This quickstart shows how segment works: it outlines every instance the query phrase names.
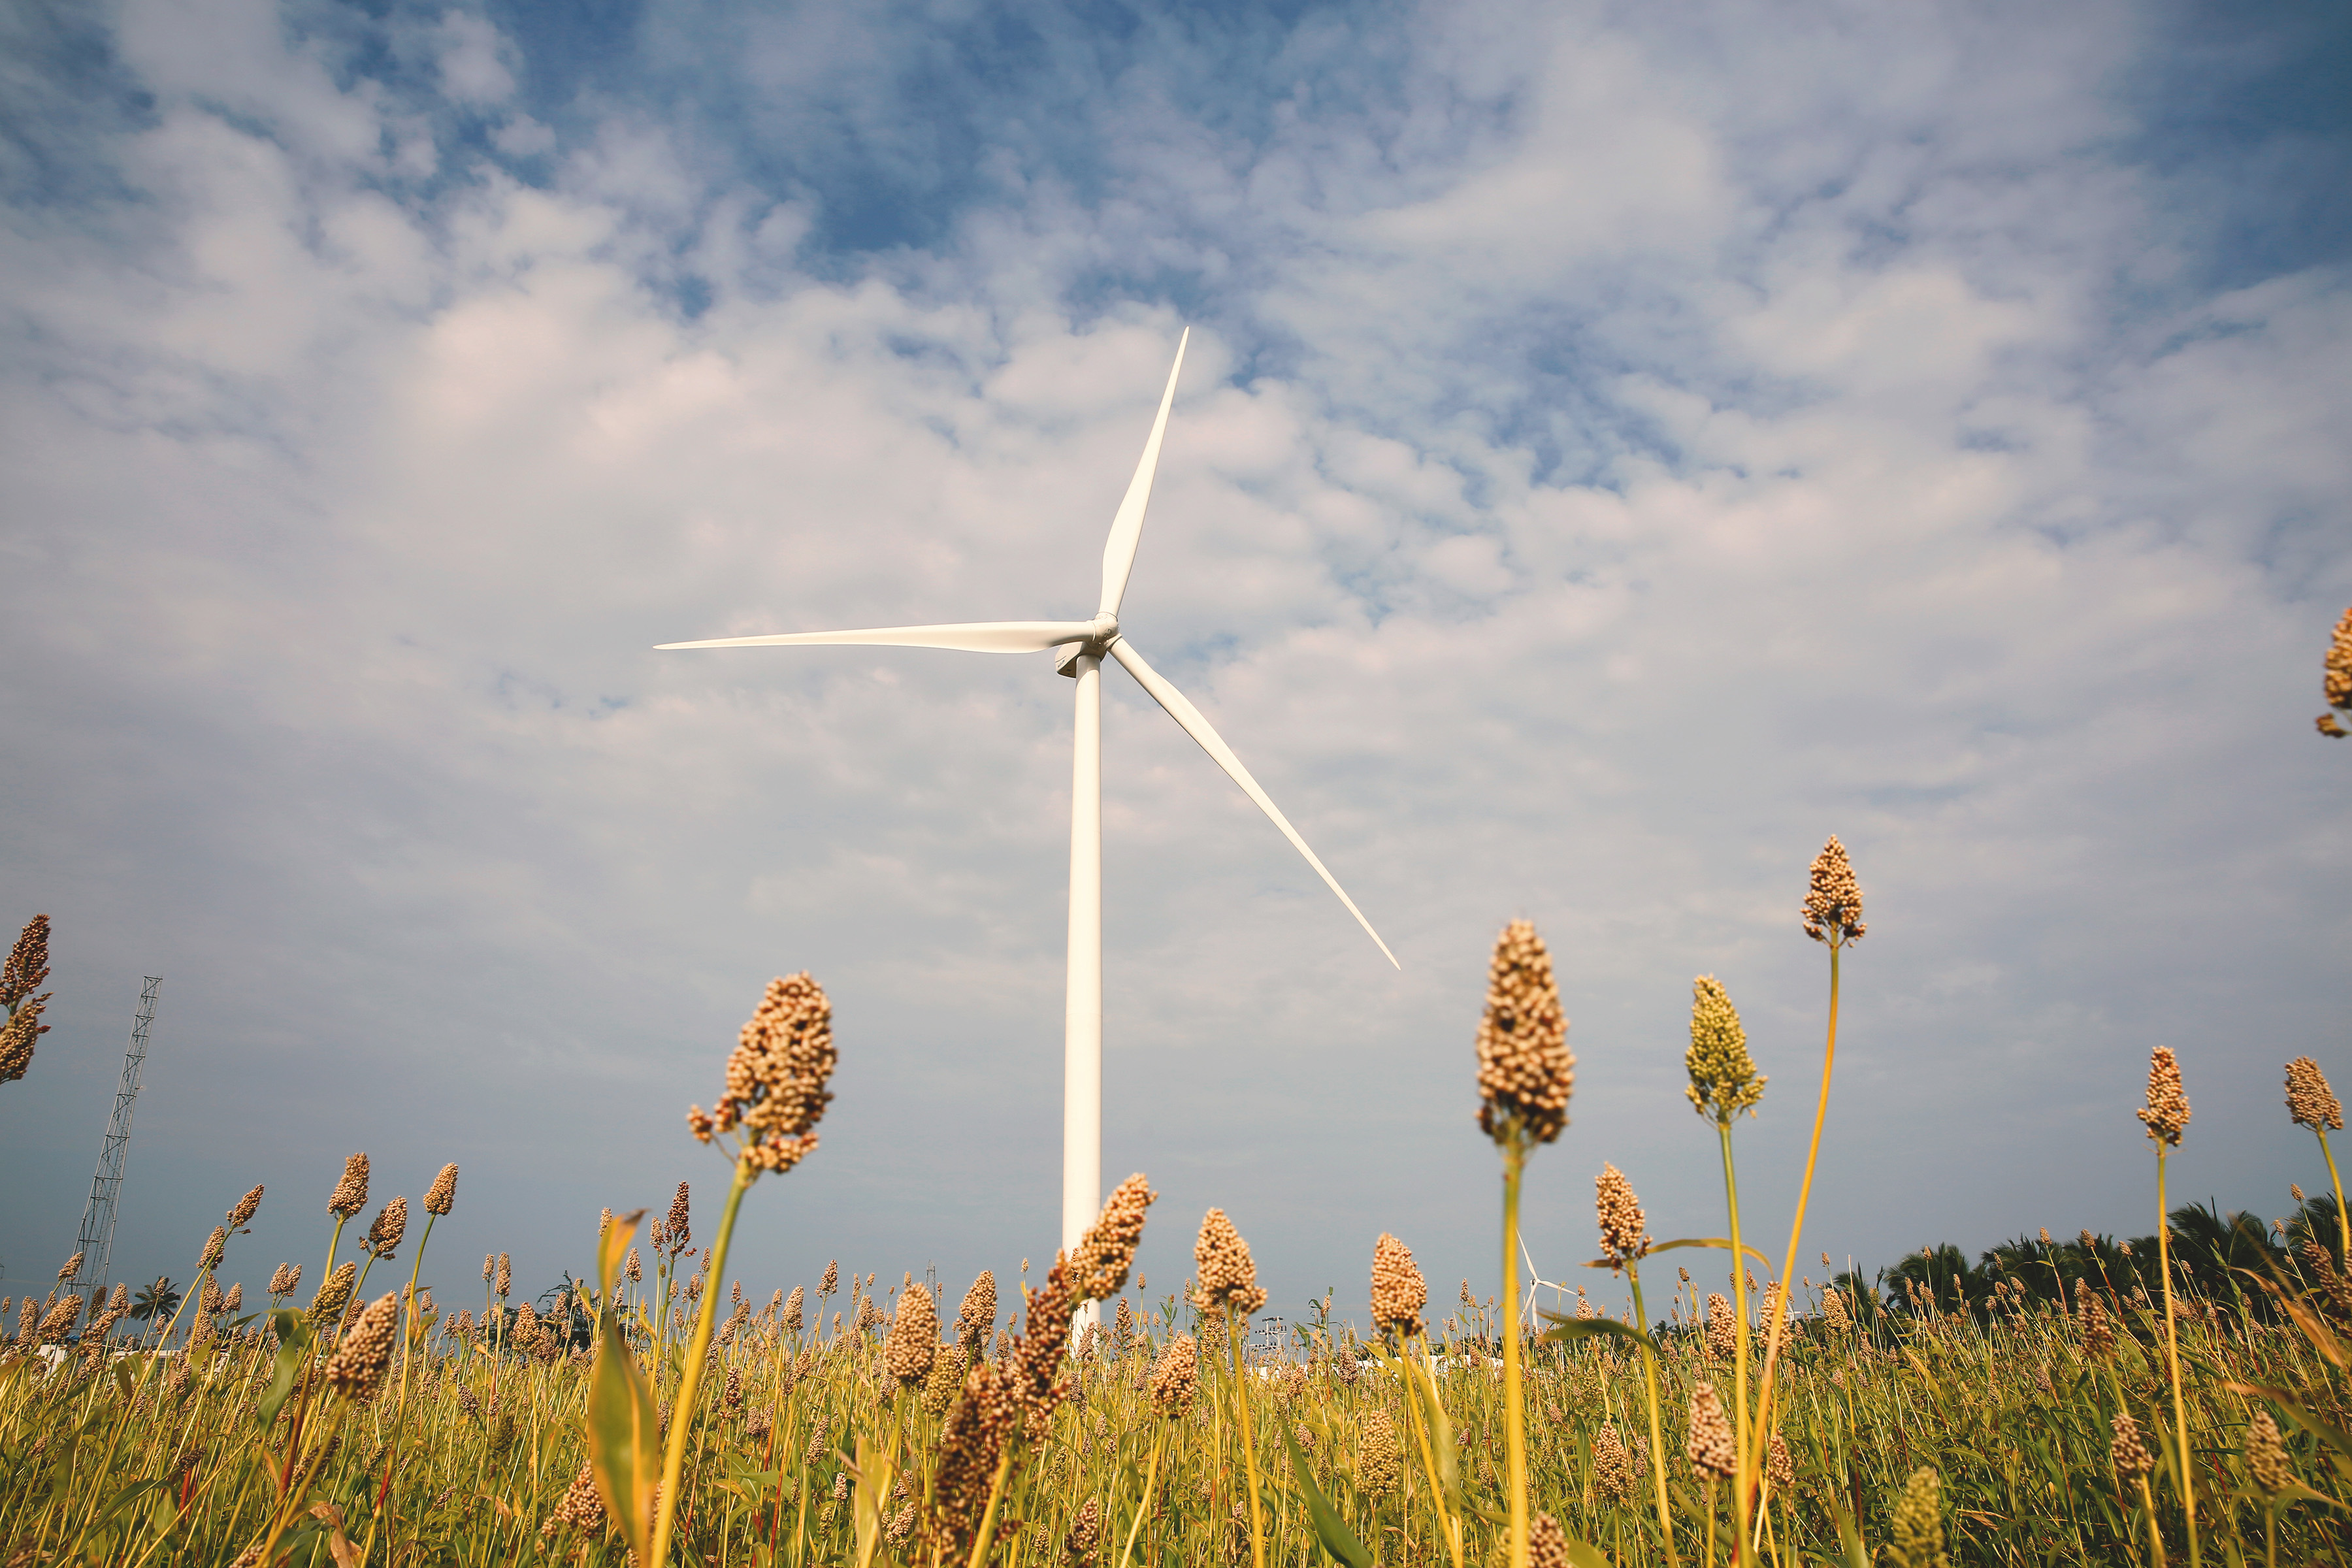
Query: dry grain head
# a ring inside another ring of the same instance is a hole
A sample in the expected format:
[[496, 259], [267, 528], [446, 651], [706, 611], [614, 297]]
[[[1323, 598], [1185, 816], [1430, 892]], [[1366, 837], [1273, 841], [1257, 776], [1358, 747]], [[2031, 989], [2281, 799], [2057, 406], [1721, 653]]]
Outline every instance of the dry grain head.
[[363, 1152], [348, 1155], [343, 1173], [331, 1194], [327, 1207], [329, 1213], [346, 1221], [365, 1205], [369, 1182], [369, 1158]]
[[2145, 1108], [2136, 1113], [2147, 1129], [2147, 1136], [2161, 1147], [2178, 1146], [2192, 1113], [2176, 1058], [2168, 1047], [2158, 1047], [2152, 1051]]
[[1838, 947], [1862, 939], [1866, 930], [1863, 921], [1863, 896], [1846, 850], [1835, 835], [1832, 835], [1811, 866], [1802, 911], [1804, 928], [1809, 937]]

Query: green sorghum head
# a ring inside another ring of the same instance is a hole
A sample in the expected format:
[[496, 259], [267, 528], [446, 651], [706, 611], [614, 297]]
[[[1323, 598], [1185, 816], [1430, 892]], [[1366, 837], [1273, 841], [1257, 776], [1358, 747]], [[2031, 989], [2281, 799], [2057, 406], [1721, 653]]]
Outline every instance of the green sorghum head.
[[1685, 1060], [1690, 1081], [1685, 1093], [1700, 1113], [1725, 1126], [1741, 1110], [1752, 1110], [1760, 1099], [1768, 1079], [1757, 1073], [1738, 1014], [1723, 986], [1710, 975], [1695, 979], [1690, 1045]]

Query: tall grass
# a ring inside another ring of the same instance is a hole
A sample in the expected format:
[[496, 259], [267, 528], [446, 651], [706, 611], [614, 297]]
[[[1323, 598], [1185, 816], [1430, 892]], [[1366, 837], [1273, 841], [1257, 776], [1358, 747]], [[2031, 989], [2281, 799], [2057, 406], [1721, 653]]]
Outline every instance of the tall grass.
[[[127, 1301], [74, 1339], [72, 1315], [29, 1298], [0, 1361], [0, 1566], [601, 1564], [1045, 1568], [1045, 1564], [1571, 1563], [1989, 1563], [2342, 1561], [2352, 1512], [2352, 1271], [2340, 1199], [2315, 1198], [2274, 1240], [2242, 1216], [2183, 1208], [2149, 1238], [2021, 1239], [1969, 1260], [1930, 1248], [1875, 1278], [1767, 1279], [1752, 1302], [1740, 1236], [1729, 1131], [1763, 1089], [1723, 988], [1703, 978], [1693, 1024], [1692, 1100], [1718, 1133], [1731, 1237], [1653, 1242], [1630, 1184], [1612, 1166], [1599, 1184], [1603, 1266], [1632, 1273], [1636, 1321], [1582, 1316], [1522, 1324], [1514, 1289], [1425, 1323], [1426, 1286], [1402, 1244], [1381, 1237], [1372, 1339], [1320, 1313], [1285, 1346], [1243, 1352], [1244, 1323], [1263, 1301], [1246, 1245], [1216, 1210], [1202, 1224], [1198, 1280], [1149, 1301], [1125, 1289], [1151, 1193], [1140, 1174], [1121, 1184], [1084, 1241], [1001, 1315], [985, 1276], [931, 1355], [892, 1323], [940, 1338], [943, 1301], [890, 1313], [855, 1271], [846, 1310], [827, 1313], [839, 1274], [829, 1262], [811, 1323], [798, 1290], [756, 1312], [725, 1269], [735, 1218], [755, 1180], [813, 1154], [833, 1058], [829, 1006], [811, 979], [774, 983], [729, 1068], [730, 1094], [689, 1127], [726, 1151], [731, 1179], [714, 1245], [690, 1248], [685, 1190], [635, 1253], [640, 1211], [582, 1224], [583, 1278], [514, 1305], [502, 1258], [487, 1258], [481, 1320], [415, 1291], [432, 1225], [455, 1202], [455, 1166], [433, 1182], [404, 1287], [369, 1301], [366, 1273], [404, 1246], [404, 1201], [387, 1204], [357, 1262], [335, 1257], [344, 1224], [364, 1205], [368, 1163], [354, 1155], [329, 1205], [327, 1269], [310, 1306], [235, 1315], [215, 1280], [261, 1194], [248, 1193], [196, 1249], [198, 1285], [136, 1340], [111, 1340]], [[1479, 1051], [1485, 1128], [1504, 1153], [1507, 1259], [1524, 1157], [1564, 1131], [1573, 1064], [1540, 942], [1516, 925], [1499, 948]], [[1723, 1507], [1688, 1454], [1694, 1390], [1733, 1388], [1738, 1479]], [[2160, 1201], [2188, 1100], [2162, 1070], [2150, 1079]], [[2324, 1136], [2341, 1112], [2308, 1058], [2290, 1068], [2290, 1112]], [[1644, 1322], [1641, 1262], [1692, 1247], [1661, 1319]], [[1726, 1276], [1738, 1304], [1736, 1333], [1705, 1332], [1701, 1304]], [[1069, 1335], [1086, 1300], [1117, 1304], [1109, 1331]]]

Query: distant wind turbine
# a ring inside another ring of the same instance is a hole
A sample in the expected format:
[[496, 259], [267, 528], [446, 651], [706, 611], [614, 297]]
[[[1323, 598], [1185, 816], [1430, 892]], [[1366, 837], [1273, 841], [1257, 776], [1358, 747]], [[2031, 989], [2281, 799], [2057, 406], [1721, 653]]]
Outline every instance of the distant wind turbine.
[[1249, 796], [1321, 877], [1394, 966], [1398, 962], [1355, 903], [1199, 710], [1150, 665], [1123, 634], [1118, 616], [1136, 553], [1190, 330], [1183, 336], [1141, 458], [1112, 523], [1104, 552], [1099, 611], [1088, 621], [990, 622], [742, 637], [658, 645], [664, 649], [809, 645], [899, 646], [992, 653], [1055, 652], [1055, 669], [1076, 680], [1066, 1017], [1065, 1150], [1062, 1215], [1063, 1245], [1073, 1247], [1097, 1216], [1103, 1197], [1100, 1167], [1102, 1003], [1100, 778], [1100, 668], [1105, 656], [1116, 659]]

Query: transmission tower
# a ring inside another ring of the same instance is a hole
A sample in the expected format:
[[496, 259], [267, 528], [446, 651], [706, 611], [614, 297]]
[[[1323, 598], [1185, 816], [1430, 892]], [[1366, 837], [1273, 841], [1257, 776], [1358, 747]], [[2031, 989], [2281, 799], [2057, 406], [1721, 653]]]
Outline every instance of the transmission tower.
[[131, 1127], [132, 1113], [163, 978], [148, 975], [143, 984], [121, 1081], [81, 1226], [77, 1248], [84, 1259], [73, 1289], [88, 1296], [87, 1311], [93, 1316], [102, 1309], [107, 1288], [111, 1238], [115, 1228], [117, 1197], [122, 1180]]

